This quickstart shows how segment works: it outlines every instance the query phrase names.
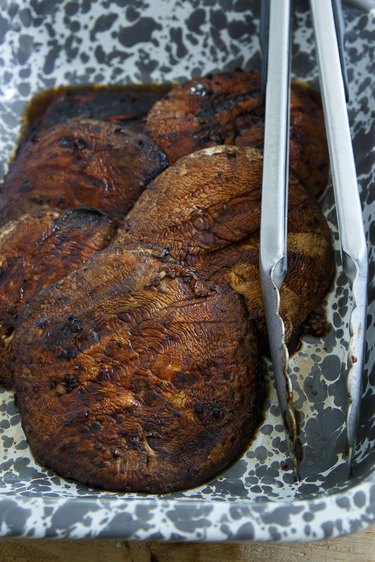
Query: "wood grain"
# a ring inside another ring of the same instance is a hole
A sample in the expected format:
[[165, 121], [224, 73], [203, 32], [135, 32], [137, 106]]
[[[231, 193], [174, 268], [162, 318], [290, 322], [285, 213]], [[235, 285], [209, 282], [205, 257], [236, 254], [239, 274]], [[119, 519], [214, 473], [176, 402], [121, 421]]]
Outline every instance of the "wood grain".
[[353, 534], [339, 539], [314, 543], [272, 544], [242, 544], [200, 543], [178, 544], [172, 543], [126, 542], [110, 540], [81, 540], [77, 541], [61, 540], [0, 539], [0, 562], [192, 562], [296, 562], [304, 558], [310, 562], [373, 562], [375, 558], [375, 527], [364, 532]]

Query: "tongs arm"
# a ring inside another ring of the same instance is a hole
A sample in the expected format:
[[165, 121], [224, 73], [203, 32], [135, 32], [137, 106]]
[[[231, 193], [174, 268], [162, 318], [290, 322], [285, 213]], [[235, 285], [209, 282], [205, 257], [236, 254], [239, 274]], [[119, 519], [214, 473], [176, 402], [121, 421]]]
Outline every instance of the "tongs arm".
[[290, 451], [297, 469], [296, 457], [297, 425], [292, 403], [292, 388], [288, 373], [288, 352], [285, 342], [285, 328], [280, 312], [280, 288], [287, 270], [287, 224], [289, 149], [290, 81], [291, 13], [291, 0], [266, 0], [262, 5], [261, 32], [263, 84], [265, 88], [265, 130], [260, 239], [260, 274], [268, 336], [276, 386], [280, 408], [289, 439]]
[[343, 59], [340, 55], [340, 45], [337, 40], [335, 24], [338, 20], [335, 14], [338, 8], [336, 0], [332, 5], [330, 1], [310, 0], [316, 44], [323, 105], [332, 173], [333, 184], [337, 215], [343, 267], [352, 289], [353, 306], [349, 324], [350, 336], [347, 365], [348, 370], [347, 379], [348, 402], [347, 419], [347, 436], [349, 464], [351, 460], [356, 439], [356, 432], [360, 406], [366, 325], [366, 301], [368, 266], [367, 251], [362, 216], [346, 103], [345, 87], [342, 73]]

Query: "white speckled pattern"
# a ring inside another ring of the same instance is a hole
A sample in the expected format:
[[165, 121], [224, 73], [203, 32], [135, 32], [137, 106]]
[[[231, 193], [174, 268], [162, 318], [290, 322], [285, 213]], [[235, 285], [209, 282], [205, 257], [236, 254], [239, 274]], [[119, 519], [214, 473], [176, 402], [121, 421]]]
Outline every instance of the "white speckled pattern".
[[[366, 230], [369, 244], [370, 274], [367, 352], [360, 431], [352, 479], [348, 480], [347, 467], [342, 454], [345, 442], [344, 411], [345, 348], [348, 335], [349, 288], [339, 270], [334, 289], [328, 297], [329, 315], [334, 329], [323, 339], [306, 337], [301, 349], [291, 362], [295, 389], [295, 406], [300, 411], [305, 453], [301, 468], [302, 480], [296, 483], [287, 450], [275, 392], [272, 387], [267, 402], [265, 420], [251, 446], [239, 461], [218, 478], [201, 487], [189, 491], [160, 496], [99, 492], [61, 479], [36, 463], [30, 455], [22, 430], [12, 393], [0, 389], [0, 535], [44, 537], [118, 537], [123, 539], [235, 541], [310, 540], [336, 536], [366, 527], [375, 521], [375, 415], [375, 321], [374, 253], [375, 231], [375, 107], [373, 46], [375, 38], [375, 9], [367, 14], [355, 8], [345, 8], [350, 94], [349, 112]], [[87, 83], [115, 83], [177, 81], [212, 71], [259, 67], [258, 2], [238, 0], [132, 0], [75, 0], [59, 2], [55, 0], [0, 1], [0, 178], [6, 173], [8, 161], [14, 149], [24, 105], [36, 92], [59, 85]], [[313, 53], [313, 38], [310, 19], [305, 3], [296, 1], [293, 72], [296, 77], [317, 83], [317, 70]], [[322, 204], [338, 248], [332, 192], [329, 188]]]

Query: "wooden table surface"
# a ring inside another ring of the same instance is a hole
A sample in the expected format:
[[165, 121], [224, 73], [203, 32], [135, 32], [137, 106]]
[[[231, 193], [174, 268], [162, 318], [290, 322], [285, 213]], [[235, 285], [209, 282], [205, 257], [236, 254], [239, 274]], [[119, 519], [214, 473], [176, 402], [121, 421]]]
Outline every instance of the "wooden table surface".
[[74, 541], [62, 540], [0, 539], [0, 562], [251, 562], [292, 562], [299, 561], [303, 558], [309, 562], [353, 562], [375, 562], [375, 527], [369, 530], [333, 540], [313, 543], [271, 544], [243, 544], [239, 545], [216, 543], [188, 543], [180, 544], [128, 542], [109, 540], [90, 540]]

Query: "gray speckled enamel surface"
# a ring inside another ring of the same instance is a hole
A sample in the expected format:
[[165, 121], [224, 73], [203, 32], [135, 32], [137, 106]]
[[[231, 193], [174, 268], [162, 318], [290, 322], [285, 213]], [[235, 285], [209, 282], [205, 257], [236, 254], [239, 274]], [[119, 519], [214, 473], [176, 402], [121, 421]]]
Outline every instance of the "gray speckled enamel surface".
[[[375, 10], [368, 13], [346, 7], [345, 15], [350, 93], [349, 113], [370, 259], [370, 279], [366, 363], [358, 444], [351, 480], [343, 454], [345, 439], [345, 351], [348, 338], [349, 288], [339, 267], [334, 287], [327, 298], [332, 330], [322, 339], [306, 336], [300, 351], [291, 360], [296, 408], [300, 411], [304, 456], [301, 466], [302, 481], [296, 483], [289, 458], [274, 388], [271, 381], [264, 422], [245, 454], [221, 476], [201, 487], [189, 491], [161, 496], [110, 493], [93, 490], [64, 480], [37, 464], [31, 456], [23, 434], [12, 393], [0, 389], [0, 535], [40, 537], [118, 537], [123, 539], [225, 541], [283, 541], [323, 539], [365, 528], [375, 521], [375, 369], [375, 285], [375, 164], [374, 75]], [[0, 1], [0, 178], [6, 171], [8, 161], [14, 149], [24, 105], [36, 92], [59, 85], [87, 83], [115, 83], [176, 81], [218, 70], [259, 67], [259, 47], [257, 34], [258, 2], [238, 0], [112, 0], [88, 0], [57, 2], [53, 0]], [[310, 18], [304, 3], [296, 2], [293, 53], [293, 74], [317, 85], [317, 75]], [[329, 188], [322, 204], [332, 230], [339, 262], [337, 231], [332, 193]]]

